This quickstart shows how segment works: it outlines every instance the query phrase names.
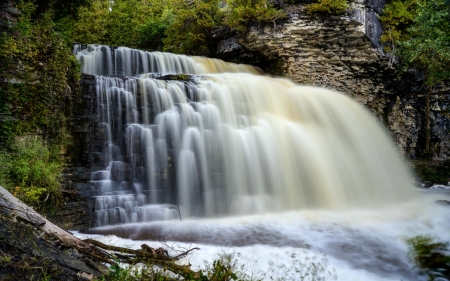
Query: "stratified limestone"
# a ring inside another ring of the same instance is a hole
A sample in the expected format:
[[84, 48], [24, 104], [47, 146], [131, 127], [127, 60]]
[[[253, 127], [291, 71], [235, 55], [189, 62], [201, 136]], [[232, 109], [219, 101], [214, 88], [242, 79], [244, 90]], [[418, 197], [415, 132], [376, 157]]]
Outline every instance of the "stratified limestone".
[[[346, 93], [375, 113], [391, 132], [400, 150], [410, 159], [420, 158], [424, 149], [425, 137], [425, 100], [424, 95], [427, 90], [423, 87], [424, 75], [416, 70], [400, 76], [387, 55], [383, 53], [380, 39], [382, 28], [377, 17], [385, 3], [381, 0], [349, 0], [349, 8], [343, 16], [310, 16], [305, 13], [302, 4], [283, 6], [289, 18], [276, 24], [254, 25], [246, 35], [238, 38], [226, 39], [219, 43], [218, 52], [222, 58], [237, 52], [241, 57], [244, 52], [258, 54], [267, 61], [276, 61], [276, 69], [264, 69], [269, 72], [288, 77], [299, 83], [326, 87]], [[450, 156], [450, 120], [447, 115], [450, 108], [450, 83], [436, 86], [431, 97], [431, 123], [432, 127], [431, 140], [432, 156], [434, 160], [447, 160]]]

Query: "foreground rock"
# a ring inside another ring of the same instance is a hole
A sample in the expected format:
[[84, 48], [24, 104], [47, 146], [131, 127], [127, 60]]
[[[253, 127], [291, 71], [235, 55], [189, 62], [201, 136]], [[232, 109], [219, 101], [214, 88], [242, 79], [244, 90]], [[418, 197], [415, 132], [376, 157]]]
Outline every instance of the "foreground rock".
[[92, 280], [108, 272], [108, 267], [80, 253], [77, 247], [89, 247], [91, 246], [54, 225], [15, 198], [0, 186], [0, 280], [43, 280], [47, 277], [51, 277], [51, 280]]
[[118, 266], [118, 262], [133, 264], [142, 263], [149, 266], [157, 266], [176, 274], [183, 280], [199, 277], [201, 273], [192, 271], [189, 266], [178, 265], [176, 262], [197, 248], [191, 249], [171, 257], [165, 249], [154, 249], [143, 243], [141, 250], [134, 250], [106, 245], [94, 240], [81, 240], [55, 225], [13, 196], [5, 188], [0, 187], [0, 280], [50, 280], [94, 280], [103, 275], [109, 273], [109, 269], [103, 264], [108, 264]]

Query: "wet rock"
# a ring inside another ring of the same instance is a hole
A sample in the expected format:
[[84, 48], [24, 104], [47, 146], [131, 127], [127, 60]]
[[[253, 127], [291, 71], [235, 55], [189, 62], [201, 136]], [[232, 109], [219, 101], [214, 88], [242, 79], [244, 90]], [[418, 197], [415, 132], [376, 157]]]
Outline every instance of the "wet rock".
[[238, 44], [235, 38], [228, 38], [228, 39], [220, 41], [220, 42], [217, 47], [217, 54], [224, 58], [224, 59], [229, 58], [231, 58], [239, 55], [243, 50], [242, 46]]
[[433, 186], [433, 183], [430, 181], [424, 181], [422, 185], [423, 188], [429, 188]]
[[437, 200], [435, 203], [439, 205], [446, 206], [450, 206], [450, 201], [446, 200]]

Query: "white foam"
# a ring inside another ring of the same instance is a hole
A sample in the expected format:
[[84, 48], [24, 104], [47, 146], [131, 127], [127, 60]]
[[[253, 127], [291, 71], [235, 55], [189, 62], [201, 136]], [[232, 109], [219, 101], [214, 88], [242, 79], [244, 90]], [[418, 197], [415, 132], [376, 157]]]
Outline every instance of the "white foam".
[[450, 186], [446, 185], [448, 186], [442, 185], [434, 185], [430, 187], [430, 189], [443, 190], [450, 190]]
[[[247, 272], [266, 272], [265, 279], [291, 276], [293, 280], [300, 280], [295, 274], [295, 264], [304, 269], [315, 259], [320, 264], [325, 265], [330, 274], [326, 271], [320, 273], [327, 280], [333, 280], [334, 270], [338, 280], [421, 280], [413, 270], [413, 266], [408, 259], [408, 248], [406, 240], [417, 235], [428, 235], [443, 242], [450, 242], [448, 234], [450, 230], [450, 208], [433, 203], [443, 196], [430, 193], [424, 195], [420, 200], [376, 211], [358, 210], [339, 212], [320, 210], [309, 210], [272, 214], [214, 219], [178, 221], [123, 225], [123, 229], [134, 229], [137, 233], [159, 229], [168, 234], [169, 244], [175, 247], [189, 248], [198, 246], [200, 250], [194, 252], [182, 262], [190, 262], [195, 270], [203, 268], [206, 260], [210, 262], [221, 252], [240, 253], [239, 263], [245, 265]], [[138, 248], [145, 242], [152, 247], [162, 247], [161, 241], [135, 241], [114, 236], [88, 235], [77, 233], [79, 237], [92, 237], [106, 243], [123, 247]]]

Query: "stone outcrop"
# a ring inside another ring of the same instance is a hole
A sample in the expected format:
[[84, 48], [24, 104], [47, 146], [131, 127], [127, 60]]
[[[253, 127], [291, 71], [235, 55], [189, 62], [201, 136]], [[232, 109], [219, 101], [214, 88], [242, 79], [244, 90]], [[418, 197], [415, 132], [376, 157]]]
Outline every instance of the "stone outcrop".
[[7, 30], [13, 25], [17, 22], [17, 18], [20, 14], [19, 10], [14, 6], [12, 1], [10, 0], [0, 0], [0, 33], [1, 33]]
[[66, 281], [75, 280], [93, 280], [109, 272], [107, 267], [103, 263], [82, 254], [85, 248], [69, 244], [70, 238], [80, 244], [84, 243], [71, 235], [47, 221], [40, 215], [21, 202], [0, 186], [0, 280], [50, 280], [62, 280]]
[[[339, 16], [309, 16], [303, 10], [303, 4], [291, 5], [284, 5], [288, 18], [274, 25], [254, 25], [245, 36], [224, 39], [218, 45], [217, 53], [221, 57], [231, 56], [235, 53], [239, 55], [250, 53], [272, 63], [266, 63], [265, 71], [290, 78], [299, 83], [326, 87], [346, 93], [375, 113], [390, 130], [400, 149], [408, 158], [415, 159], [423, 156], [424, 143], [425, 105], [423, 83], [423, 74], [413, 72], [399, 76], [390, 59], [383, 51], [379, 39], [383, 30], [377, 18], [385, 4], [385, 0], [351, 0], [346, 14]], [[447, 131], [450, 125], [448, 111], [450, 107], [449, 83], [435, 88], [431, 99], [432, 133], [431, 139], [433, 160], [447, 160], [450, 156], [450, 135]]]

